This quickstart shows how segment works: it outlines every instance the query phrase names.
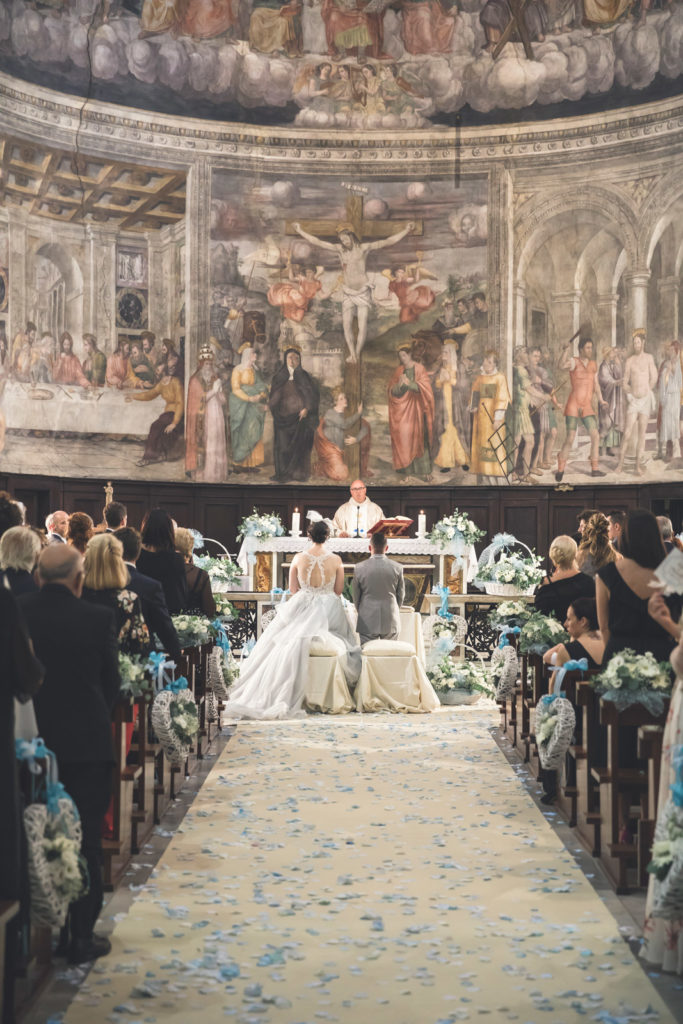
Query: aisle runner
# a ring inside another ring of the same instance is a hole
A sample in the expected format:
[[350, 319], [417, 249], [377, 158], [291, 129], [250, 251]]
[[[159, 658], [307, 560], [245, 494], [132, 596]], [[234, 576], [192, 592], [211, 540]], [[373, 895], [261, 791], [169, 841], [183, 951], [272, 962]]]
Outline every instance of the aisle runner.
[[165, 1022], [214, 1024], [223, 1020], [264, 1024], [438, 1024], [476, 1020], [538, 1022], [673, 1020], [620, 937], [615, 923], [532, 802], [490, 736], [498, 711], [471, 707], [418, 718], [374, 715], [308, 719], [300, 722], [241, 725], [208, 778], [154, 875], [114, 933], [112, 956], [99, 963], [65, 1017], [68, 1024]]

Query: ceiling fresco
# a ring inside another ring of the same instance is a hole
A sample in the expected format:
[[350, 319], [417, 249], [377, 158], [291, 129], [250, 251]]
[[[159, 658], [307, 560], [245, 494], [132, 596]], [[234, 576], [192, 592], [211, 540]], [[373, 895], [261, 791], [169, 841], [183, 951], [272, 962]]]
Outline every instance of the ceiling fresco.
[[0, 65], [12, 74], [55, 89], [167, 113], [189, 113], [218, 120], [290, 124], [311, 130], [418, 130], [464, 118], [525, 113], [540, 118], [565, 110], [569, 114], [603, 96], [605, 105], [674, 93], [683, 68], [683, 4], [656, 0], [530, 0], [516, 16], [506, 0], [245, 0], [7, 0], [0, 5]]

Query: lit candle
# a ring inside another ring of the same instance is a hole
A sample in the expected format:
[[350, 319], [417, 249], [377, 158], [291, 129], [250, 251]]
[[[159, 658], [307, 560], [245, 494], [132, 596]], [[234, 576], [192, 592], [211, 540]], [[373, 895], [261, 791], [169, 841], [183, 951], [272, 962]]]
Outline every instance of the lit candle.
[[418, 518], [418, 537], [424, 537], [426, 533], [426, 516], [423, 510], [420, 510]]
[[292, 518], [292, 527], [291, 532], [293, 536], [298, 536], [300, 533], [300, 514], [298, 508], [295, 508]]

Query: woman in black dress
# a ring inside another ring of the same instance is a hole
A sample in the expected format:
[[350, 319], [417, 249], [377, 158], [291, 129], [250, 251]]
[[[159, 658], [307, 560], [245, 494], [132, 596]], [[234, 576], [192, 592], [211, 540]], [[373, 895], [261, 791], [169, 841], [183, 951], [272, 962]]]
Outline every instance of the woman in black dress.
[[188, 606], [188, 597], [184, 559], [175, 549], [174, 525], [172, 519], [164, 509], [157, 508], [149, 511], [143, 520], [141, 533], [142, 549], [136, 566], [139, 572], [151, 577], [162, 584], [169, 613], [173, 616], [186, 610]]
[[549, 556], [554, 568], [549, 579], [539, 588], [534, 599], [536, 609], [546, 615], [551, 615], [561, 622], [566, 619], [568, 607], [576, 599], [582, 597], [595, 597], [594, 581], [588, 576], [580, 572], [576, 566], [577, 546], [575, 541], [567, 535], [562, 535], [555, 538], [550, 547]]
[[599, 630], [596, 602], [594, 598], [582, 597], [574, 600], [568, 609], [564, 626], [570, 636], [570, 640], [559, 644], [545, 652], [543, 659], [545, 664], [562, 665], [568, 661], [586, 658], [590, 670], [599, 668], [603, 661], [605, 645]]
[[[601, 634], [606, 644], [604, 663], [608, 662], [612, 655], [629, 647], [638, 654], [650, 652], [660, 661], [667, 661], [675, 644], [674, 637], [648, 614], [648, 602], [653, 594], [652, 582], [656, 582], [654, 571], [666, 555], [655, 517], [648, 510], [636, 509], [628, 514], [623, 529], [621, 543], [622, 558], [601, 568], [596, 576], [596, 599]], [[674, 620], [680, 619], [681, 599], [677, 594], [664, 598]]]
[[108, 533], [100, 533], [89, 541], [85, 554], [84, 565], [84, 585], [82, 595], [83, 600], [110, 608], [115, 613], [117, 634], [120, 652], [133, 656], [147, 657], [151, 648], [150, 634], [142, 614], [140, 598], [131, 590], [127, 589], [129, 578], [128, 570], [123, 560], [123, 547], [119, 539]]
[[175, 532], [175, 541], [176, 549], [184, 558], [188, 592], [188, 601], [186, 610], [194, 614], [203, 614], [212, 619], [216, 617], [216, 606], [211, 587], [210, 577], [206, 571], [193, 563], [194, 537], [188, 529], [178, 528]]

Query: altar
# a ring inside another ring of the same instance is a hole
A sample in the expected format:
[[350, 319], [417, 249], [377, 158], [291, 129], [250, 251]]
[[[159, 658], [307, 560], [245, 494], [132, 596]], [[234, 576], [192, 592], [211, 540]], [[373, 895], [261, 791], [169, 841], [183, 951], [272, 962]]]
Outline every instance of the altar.
[[[388, 539], [387, 556], [403, 564], [406, 589], [405, 603], [420, 611], [427, 596], [438, 586], [447, 586], [451, 593], [464, 595], [467, 591], [467, 585], [476, 575], [477, 561], [473, 546], [466, 550], [466, 572], [456, 562], [454, 556], [427, 538], [413, 537], [398, 537]], [[277, 588], [286, 589], [288, 571], [293, 555], [308, 548], [311, 542], [307, 537], [282, 536], [260, 540], [252, 537], [242, 544], [237, 560], [248, 579], [249, 589], [254, 592], [269, 592]], [[370, 556], [368, 538], [330, 537], [326, 543], [326, 548], [342, 557], [346, 577], [352, 577], [355, 564]]]

